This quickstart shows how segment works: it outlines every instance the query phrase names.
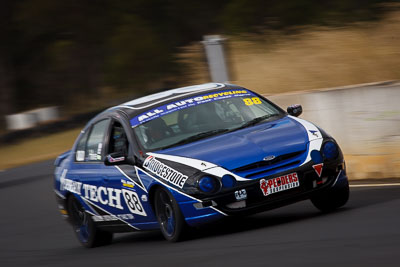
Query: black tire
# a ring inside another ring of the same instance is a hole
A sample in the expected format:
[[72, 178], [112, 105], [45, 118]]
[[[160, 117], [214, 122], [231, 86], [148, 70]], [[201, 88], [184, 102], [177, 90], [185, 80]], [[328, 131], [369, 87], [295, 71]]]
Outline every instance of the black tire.
[[336, 188], [331, 188], [320, 193], [316, 195], [311, 198], [311, 201], [316, 208], [323, 212], [329, 212], [334, 210], [345, 205], [348, 201], [349, 197], [349, 186], [347, 182], [346, 184], [340, 187]]
[[187, 226], [178, 204], [170, 192], [166, 189], [160, 187], [156, 189], [154, 197], [154, 201], [155, 213], [162, 233], [166, 240], [172, 242], [176, 242], [182, 239], [187, 228]]
[[109, 232], [103, 231], [97, 228], [94, 223], [91, 217], [84, 209], [78, 200], [74, 196], [70, 196], [67, 201], [67, 208], [71, 223], [76, 236], [80, 243], [84, 246], [89, 248], [107, 245], [111, 243], [113, 234]]

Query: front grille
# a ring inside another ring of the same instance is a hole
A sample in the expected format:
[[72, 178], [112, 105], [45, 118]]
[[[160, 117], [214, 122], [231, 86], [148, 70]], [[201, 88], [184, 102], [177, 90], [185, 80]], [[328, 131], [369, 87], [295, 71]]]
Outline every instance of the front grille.
[[261, 178], [272, 174], [281, 172], [296, 166], [300, 163], [306, 151], [304, 150], [295, 152], [281, 155], [270, 161], [261, 161], [257, 162], [237, 168], [232, 170], [232, 172], [242, 177], [253, 179]]

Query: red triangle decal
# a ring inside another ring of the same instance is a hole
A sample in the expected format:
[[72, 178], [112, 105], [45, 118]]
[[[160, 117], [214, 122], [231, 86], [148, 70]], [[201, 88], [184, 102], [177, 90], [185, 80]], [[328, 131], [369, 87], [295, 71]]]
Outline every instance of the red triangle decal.
[[317, 174], [318, 174], [319, 177], [321, 177], [323, 167], [323, 163], [319, 163], [321, 164], [317, 164], [312, 166]]

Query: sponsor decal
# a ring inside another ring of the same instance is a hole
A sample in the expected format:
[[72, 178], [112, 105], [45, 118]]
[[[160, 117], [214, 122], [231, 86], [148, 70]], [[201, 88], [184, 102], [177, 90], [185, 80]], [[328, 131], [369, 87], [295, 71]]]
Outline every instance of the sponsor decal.
[[121, 162], [125, 160], [125, 157], [123, 156], [115, 158], [110, 155], [109, 156], [108, 154], [107, 159], [110, 163]]
[[121, 190], [119, 189], [112, 188], [100, 186], [100, 187], [94, 185], [84, 184], [83, 185], [83, 193], [84, 191], [83, 197], [90, 200], [94, 202], [98, 202], [104, 205], [107, 205], [122, 210], [123, 208], [121, 204]]
[[135, 186], [133, 182], [128, 180], [122, 179], [121, 178], [121, 183], [123, 187], [131, 188], [135, 188], [133, 187]]
[[118, 214], [116, 215], [93, 215], [92, 217], [93, 221], [98, 222], [104, 222], [122, 220], [133, 220], [134, 218], [135, 217], [131, 214]]
[[235, 191], [235, 196], [236, 200], [243, 200], [247, 199], [247, 193], [245, 189], [240, 189], [242, 190]]
[[97, 154], [99, 157], [101, 155], [102, 151], [102, 143], [98, 143]]
[[134, 185], [134, 187], [137, 187], [141, 189], [147, 193], [147, 191], [142, 182], [139, 175], [137, 173], [137, 168], [135, 167], [133, 171], [129, 166], [125, 166], [118, 167], [120, 166], [113, 166], [127, 179], [121, 179], [121, 182], [124, 183], [123, 180], [129, 185], [123, 187], [130, 188], [129, 184]]
[[264, 196], [267, 196], [271, 194], [283, 191], [297, 187], [299, 187], [299, 180], [297, 174], [298, 173], [292, 173], [290, 174], [289, 174], [267, 180], [263, 179], [260, 180], [260, 187]]
[[84, 161], [85, 157], [85, 151], [81, 150], [78, 150], [76, 153], [76, 161]]
[[320, 177], [321, 177], [323, 167], [323, 163], [319, 163], [321, 164], [317, 164], [312, 166], [317, 174], [319, 178]]
[[112, 188], [100, 186], [99, 187], [94, 185], [84, 184], [80, 182], [61, 177], [60, 180], [60, 189], [61, 191], [65, 190], [79, 195], [88, 200], [122, 210], [123, 206], [121, 204], [121, 197], [122, 191], [119, 189]]
[[81, 195], [82, 183], [77, 181], [72, 180], [65, 178], [67, 171], [65, 168], [60, 178], [60, 190], [63, 191], [65, 190], [76, 194]]
[[229, 98], [245, 96], [256, 96], [247, 90], [227, 90], [209, 94], [203, 95], [182, 100], [170, 103], [153, 109], [133, 118], [130, 122], [132, 127], [149, 121], [154, 119], [168, 114], [178, 110], [183, 109], [201, 104], [220, 100]]
[[180, 188], [183, 188], [183, 186], [188, 178], [189, 177], [176, 170], [159, 161], [152, 156], [148, 156], [150, 157], [147, 157], [143, 164], [143, 167], [147, 170], [151, 172], [164, 180]]

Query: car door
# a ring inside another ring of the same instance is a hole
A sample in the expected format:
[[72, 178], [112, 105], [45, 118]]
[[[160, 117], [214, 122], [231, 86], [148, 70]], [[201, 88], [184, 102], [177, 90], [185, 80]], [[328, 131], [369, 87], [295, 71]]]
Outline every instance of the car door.
[[[127, 222], [141, 229], [154, 228], [154, 224], [156, 221], [148, 197], [148, 193], [136, 171], [134, 164], [119, 164], [121, 165], [105, 166], [103, 167], [104, 181], [105, 185], [109, 188], [113, 188], [116, 190], [121, 190], [123, 210], [119, 211], [119, 219]], [[135, 147], [129, 128], [124, 125], [122, 120], [114, 118], [111, 122], [111, 126], [104, 147], [107, 155], [114, 153], [118, 153], [124, 155], [129, 158], [133, 158]]]
[[103, 162], [104, 156], [104, 144], [109, 131], [111, 119], [105, 118], [95, 122], [89, 126], [78, 142], [75, 152], [75, 159], [69, 170], [68, 175], [74, 177], [74, 179], [82, 183], [81, 194], [82, 199], [89, 208], [89, 212], [93, 213], [93, 217], [94, 221], [118, 221], [115, 217], [110, 215], [118, 214], [124, 209], [122, 199], [122, 191], [107, 185], [107, 169]]

